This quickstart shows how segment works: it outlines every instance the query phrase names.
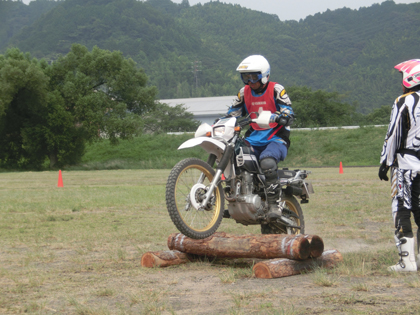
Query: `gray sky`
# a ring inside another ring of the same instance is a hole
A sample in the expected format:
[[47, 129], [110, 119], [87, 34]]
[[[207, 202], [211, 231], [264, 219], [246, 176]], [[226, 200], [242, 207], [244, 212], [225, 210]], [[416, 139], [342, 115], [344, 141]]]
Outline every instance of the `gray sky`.
[[[282, 21], [287, 20], [295, 20], [304, 19], [306, 16], [324, 12], [328, 9], [333, 10], [346, 7], [352, 9], [358, 9], [361, 7], [368, 7], [376, 3], [381, 3], [386, 0], [256, 0], [235, 0], [231, 1], [225, 0], [220, 0], [220, 2], [225, 3], [238, 4], [247, 8], [272, 14], [277, 14]], [[419, 0], [394, 0], [395, 3], [413, 3], [420, 2]], [[198, 3], [206, 3], [211, 1], [209, 0], [189, 0], [190, 5], [194, 5]], [[183, 0], [171, 0], [176, 3], [181, 3]]]
[[[346, 7], [352, 9], [358, 9], [361, 7], [368, 7], [376, 3], [381, 3], [386, 0], [256, 0], [235, 0], [231, 1], [225, 0], [220, 0], [220, 2], [225, 3], [239, 4], [243, 7], [258, 11], [261, 11], [272, 14], [277, 14], [282, 21], [287, 20], [295, 20], [304, 19], [306, 16], [324, 12], [328, 9], [333, 10]], [[194, 5], [201, 2], [202, 4], [212, 1], [210, 0], [189, 0], [190, 5]], [[413, 3], [420, 2], [419, 0], [394, 0], [395, 3]], [[181, 3], [183, 0], [171, 0], [176, 3]], [[23, 0], [26, 5], [32, 0]]]

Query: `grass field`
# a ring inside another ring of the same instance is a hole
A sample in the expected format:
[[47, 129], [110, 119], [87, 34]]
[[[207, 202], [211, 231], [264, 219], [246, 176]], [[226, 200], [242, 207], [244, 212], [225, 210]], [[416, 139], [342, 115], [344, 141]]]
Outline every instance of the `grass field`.
[[[389, 184], [378, 180], [376, 167], [344, 167], [344, 173], [340, 174], [337, 168], [314, 168], [309, 178], [315, 189], [309, 204], [303, 206], [307, 233], [322, 236], [327, 249], [337, 248], [343, 254], [344, 262], [333, 270], [318, 269], [308, 274], [271, 280], [255, 279], [251, 273], [252, 261], [206, 261], [165, 268], [141, 268], [140, 261], [142, 254], [148, 251], [167, 250], [166, 244], [169, 234], [177, 232], [168, 215], [165, 203], [165, 183], [170, 170], [63, 171], [64, 188], [57, 188], [58, 172], [34, 172], [0, 173], [0, 314], [29, 313], [34, 314], [279, 314], [416, 314], [420, 312], [417, 295], [420, 282], [417, 274], [394, 274], [386, 272], [386, 267], [396, 262], [398, 258], [392, 236], [393, 232], [390, 211]], [[225, 219], [218, 230], [236, 234], [259, 233], [259, 226], [245, 227]]]
[[[286, 160], [279, 165], [283, 167], [299, 167], [303, 165], [310, 167], [337, 167], [341, 161], [345, 166], [379, 166], [379, 159], [387, 127], [374, 127], [370, 126], [357, 129], [313, 130], [291, 130], [291, 143]], [[71, 170], [131, 169], [170, 169], [179, 161], [188, 157], [196, 157], [203, 160], [207, 160], [207, 153], [199, 147], [181, 150], [176, 149], [185, 141], [193, 137], [193, 134], [175, 135], [159, 134], [161, 135], [145, 135], [129, 140], [121, 140], [118, 146], [113, 146], [106, 140], [88, 145], [81, 163], [77, 165], [64, 167], [64, 169]], [[49, 164], [47, 160], [45, 166], [47, 168]]]

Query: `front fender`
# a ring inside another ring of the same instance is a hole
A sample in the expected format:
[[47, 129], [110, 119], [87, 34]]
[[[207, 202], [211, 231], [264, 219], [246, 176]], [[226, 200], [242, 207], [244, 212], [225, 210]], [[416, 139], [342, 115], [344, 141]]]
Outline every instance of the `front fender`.
[[[179, 146], [178, 150], [197, 146], [201, 146], [207, 153], [216, 155], [217, 161], [220, 161], [223, 154], [227, 146], [222, 142], [218, 140], [212, 138], [204, 137], [196, 137], [198, 138], [193, 138], [186, 141]], [[234, 169], [230, 161], [224, 171], [224, 175], [228, 178], [234, 177]]]
[[226, 146], [224, 143], [218, 140], [212, 138], [204, 137], [196, 137], [198, 138], [193, 138], [188, 140], [181, 144], [178, 148], [178, 150], [188, 148], [194, 147], [200, 145], [207, 153], [216, 155], [217, 159], [219, 159], [225, 150]]

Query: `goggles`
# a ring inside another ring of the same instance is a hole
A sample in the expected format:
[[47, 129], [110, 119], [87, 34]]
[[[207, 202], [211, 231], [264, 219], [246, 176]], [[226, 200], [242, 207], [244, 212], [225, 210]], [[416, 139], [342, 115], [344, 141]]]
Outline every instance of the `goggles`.
[[257, 83], [258, 81], [262, 79], [262, 74], [258, 73], [241, 73], [241, 77], [244, 83], [247, 84], [249, 82], [253, 83]]

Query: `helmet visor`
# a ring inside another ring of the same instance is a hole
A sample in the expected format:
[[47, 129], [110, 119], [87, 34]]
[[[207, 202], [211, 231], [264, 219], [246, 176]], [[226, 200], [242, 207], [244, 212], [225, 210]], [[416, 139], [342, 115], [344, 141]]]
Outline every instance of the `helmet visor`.
[[241, 77], [244, 83], [247, 84], [248, 82], [255, 83], [262, 79], [262, 74], [258, 73], [241, 73]]

